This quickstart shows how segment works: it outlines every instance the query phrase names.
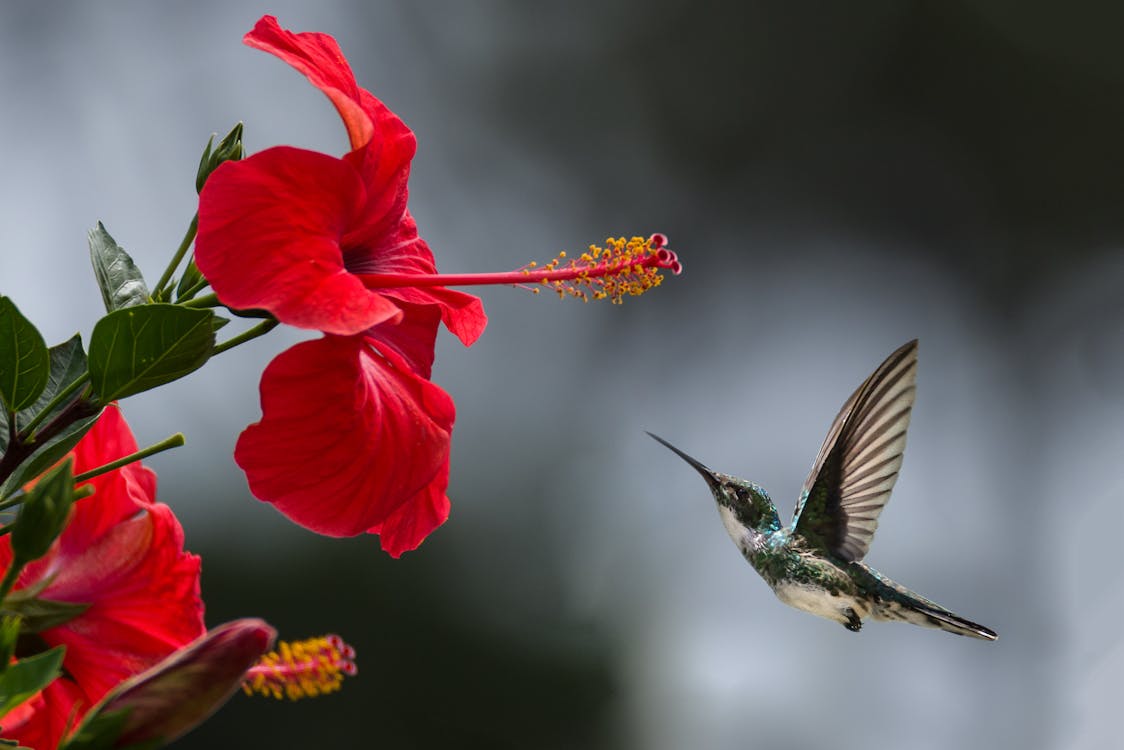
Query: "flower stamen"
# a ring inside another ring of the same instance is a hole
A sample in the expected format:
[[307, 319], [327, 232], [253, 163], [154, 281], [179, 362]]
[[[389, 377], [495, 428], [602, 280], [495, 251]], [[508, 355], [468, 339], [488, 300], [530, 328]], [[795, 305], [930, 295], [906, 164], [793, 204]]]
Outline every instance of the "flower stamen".
[[279, 699], [295, 700], [334, 692], [340, 689], [344, 677], [357, 675], [357, 668], [354, 662], [355, 650], [335, 634], [292, 643], [281, 641], [276, 650], [264, 655], [255, 666], [248, 670], [242, 685], [246, 695], [258, 694]]
[[638, 236], [627, 239], [623, 237], [607, 239], [604, 247], [592, 245], [578, 258], [570, 259], [565, 251], [543, 266], [532, 262], [515, 271], [503, 273], [452, 274], [355, 274], [370, 289], [405, 287], [460, 286], [500, 284], [529, 289], [536, 293], [541, 286], [551, 289], [562, 298], [569, 296], [588, 301], [592, 299], [608, 299], [615, 304], [620, 304], [625, 296], [637, 296], [663, 282], [661, 271], [668, 271], [674, 275], [681, 273], [682, 267], [676, 254], [667, 248], [667, 236], [657, 233], [646, 239]]

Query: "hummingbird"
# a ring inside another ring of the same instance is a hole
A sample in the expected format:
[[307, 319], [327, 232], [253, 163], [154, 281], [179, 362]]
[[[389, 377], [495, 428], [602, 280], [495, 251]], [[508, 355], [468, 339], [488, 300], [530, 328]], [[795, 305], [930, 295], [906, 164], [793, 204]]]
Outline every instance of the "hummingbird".
[[775, 505], [761, 486], [731, 475], [718, 473], [656, 435], [647, 433], [682, 458], [703, 476], [714, 497], [723, 524], [739, 550], [785, 604], [843, 624], [848, 630], [858, 633], [865, 618], [906, 622], [991, 641], [998, 637], [994, 631], [967, 620], [896, 583], [862, 562], [872, 541], [881, 511], [889, 498], [900, 469], [915, 392], [918, 343], [916, 338], [897, 349], [865, 380], [844, 404], [831, 426], [800, 494], [791, 526], [782, 528]]

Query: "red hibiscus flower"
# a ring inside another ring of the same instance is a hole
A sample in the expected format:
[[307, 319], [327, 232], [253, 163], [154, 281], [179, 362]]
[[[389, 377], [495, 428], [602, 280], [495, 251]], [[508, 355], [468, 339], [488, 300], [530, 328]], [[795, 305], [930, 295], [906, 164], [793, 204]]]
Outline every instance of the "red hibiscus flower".
[[[77, 502], [63, 532], [46, 556], [28, 565], [17, 579], [16, 590], [49, 580], [40, 597], [47, 600], [88, 604], [88, 608], [71, 620], [35, 634], [39, 650], [65, 644], [64, 673], [36, 695], [3, 718], [4, 736], [40, 750], [55, 748], [66, 729], [72, 726], [116, 684], [146, 669], [203, 633], [203, 607], [199, 594], [200, 558], [183, 551], [183, 531], [168, 506], [154, 502], [155, 475], [137, 462], [89, 480], [96, 493]], [[117, 406], [112, 404], [72, 452], [75, 473], [85, 472], [137, 451], [137, 445]], [[12, 558], [9, 536], [0, 538], [0, 569], [6, 569]]]
[[417, 145], [413, 135], [397, 116], [358, 84], [334, 40], [324, 34], [287, 32], [267, 15], [245, 39], [247, 44], [273, 53], [305, 74], [336, 106], [348, 131], [353, 150], [341, 159], [296, 148], [276, 147], [221, 167], [208, 179], [200, 198], [196, 261], [224, 305], [268, 310], [281, 322], [325, 332], [327, 337], [298, 345], [279, 356], [264, 372], [261, 387], [263, 419], [242, 434], [234, 454], [256, 496], [271, 503], [297, 523], [334, 537], [378, 532], [383, 548], [394, 557], [415, 547], [448, 516], [447, 486], [449, 442], [455, 412], [450, 396], [429, 381], [437, 327], [442, 322], [467, 345], [473, 343], [487, 323], [479, 298], [438, 286], [369, 289], [360, 278], [363, 273], [436, 274], [433, 256], [406, 208], [408, 170]]
[[272, 53], [299, 70], [333, 102], [343, 121], [353, 149], [341, 158], [290, 147], [273, 147], [244, 160], [223, 163], [209, 178], [201, 191], [195, 260], [221, 302], [234, 309], [264, 309], [283, 323], [324, 332], [327, 337], [289, 349], [268, 367], [261, 382], [263, 418], [240, 436], [234, 457], [246, 473], [251, 491], [301, 525], [331, 536], [379, 533], [383, 549], [395, 557], [413, 548], [446, 519], [449, 440], [455, 414], [451, 398], [429, 381], [437, 328], [441, 322], [466, 345], [473, 344], [487, 320], [478, 298], [446, 287], [477, 284], [546, 285], [559, 293], [612, 298], [638, 293], [659, 283], [658, 268], [680, 270], [662, 235], [615, 241], [607, 252], [595, 247], [582, 260], [501, 274], [441, 275], [406, 206], [409, 169], [417, 145], [413, 133], [384, 104], [358, 85], [335, 40], [321, 33], [290, 33], [266, 15], [244, 39], [248, 45]]

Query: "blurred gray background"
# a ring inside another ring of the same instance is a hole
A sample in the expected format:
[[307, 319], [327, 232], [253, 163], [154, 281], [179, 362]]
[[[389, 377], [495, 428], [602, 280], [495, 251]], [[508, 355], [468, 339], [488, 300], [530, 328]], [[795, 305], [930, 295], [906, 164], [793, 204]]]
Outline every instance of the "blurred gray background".
[[[733, 4], [627, 0], [591, 3], [459, 2], [6, 3], [0, 9], [1, 287], [54, 343], [91, 327], [102, 307], [86, 261], [85, 231], [100, 219], [154, 281], [192, 217], [196, 161], [208, 135], [243, 119], [251, 151], [286, 143], [342, 154], [346, 136], [329, 102], [283, 63], [239, 44], [260, 14], [273, 11], [287, 28], [333, 33], [365, 85], [418, 133], [410, 204], [444, 271], [509, 270], [616, 234], [668, 233], [687, 270], [660, 290], [619, 307], [565, 302], [502, 287], [482, 290], [491, 325], [471, 351], [443, 334], [433, 378], [457, 399], [449, 523], [399, 562], [380, 553], [376, 539], [330, 540], [299, 529], [250, 496], [230, 454], [239, 430], [258, 418], [257, 381], [264, 364], [302, 334], [281, 332], [225, 355], [182, 382], [123, 404], [142, 444], [182, 429], [188, 446], [151, 461], [195, 551], [202, 554], [209, 624], [260, 614], [291, 638], [338, 631], [359, 650], [360, 674], [337, 695], [292, 706], [240, 696], [177, 747], [738, 748], [1104, 748], [1117, 742], [1124, 592], [1119, 562], [1124, 438], [1124, 7], [1107, 3], [1060, 7], [996, 0], [846, 4], [765, 0]], [[702, 481], [642, 431], [653, 430], [714, 467], [764, 484], [786, 517], [830, 421], [847, 395], [894, 347], [915, 336], [922, 340], [919, 390], [903, 473], [867, 560], [896, 579], [1002, 635], [994, 645], [901, 625], [870, 623], [859, 635], [779, 604], [727, 539]]]

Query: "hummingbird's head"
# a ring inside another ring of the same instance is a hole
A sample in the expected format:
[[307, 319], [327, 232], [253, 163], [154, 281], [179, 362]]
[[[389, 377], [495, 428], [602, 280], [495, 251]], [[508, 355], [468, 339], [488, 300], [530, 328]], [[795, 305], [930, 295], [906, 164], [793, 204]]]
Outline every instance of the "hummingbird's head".
[[775, 507], [765, 490], [752, 482], [730, 475], [715, 472], [702, 463], [656, 435], [648, 432], [651, 437], [675, 453], [695, 469], [706, 481], [719, 508], [723, 521], [732, 537], [741, 545], [743, 532], [754, 532], [760, 535], [766, 535], [780, 529], [781, 525]]

